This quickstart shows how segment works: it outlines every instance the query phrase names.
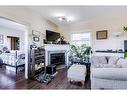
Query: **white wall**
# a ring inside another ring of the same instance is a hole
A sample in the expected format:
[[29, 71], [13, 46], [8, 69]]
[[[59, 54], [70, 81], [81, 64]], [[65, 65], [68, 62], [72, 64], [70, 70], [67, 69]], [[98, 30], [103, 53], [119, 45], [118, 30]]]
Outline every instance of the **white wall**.
[[[31, 43], [32, 39], [32, 30], [36, 30], [41, 32], [40, 38], [42, 39], [43, 38], [42, 33], [45, 34], [45, 30], [48, 29], [48, 30], [57, 31], [57, 25], [56, 25], [53, 23], [43, 18], [41, 18], [43, 17], [37, 14], [32, 12], [31, 10], [24, 6], [20, 7], [21, 6], [1, 6], [0, 9], [0, 16], [8, 18], [17, 22], [18, 23], [24, 24], [24, 25], [28, 26], [29, 32], [29, 43]], [[42, 40], [37, 44], [40, 46], [44, 45], [43, 44], [43, 40]]]
[[[65, 36], [66, 40], [68, 40], [70, 43], [70, 36], [72, 33], [83, 32], [91, 32], [92, 40], [91, 38], [92, 44], [93, 51], [94, 50], [98, 50], [113, 49], [119, 49], [124, 48], [124, 40], [126, 40], [127, 38], [127, 33], [124, 33], [123, 29], [122, 29], [124, 25], [127, 26], [126, 16], [127, 16], [127, 15], [120, 15], [118, 16], [107, 16], [100, 18], [98, 18], [85, 22], [78, 23], [70, 26], [71, 27], [66, 27], [62, 29], [61, 27], [61, 31], [64, 36]], [[100, 31], [98, 30], [108, 30], [108, 39], [101, 40], [97, 40], [96, 37], [96, 31]], [[119, 37], [115, 37], [114, 32], [122, 32], [123, 34]], [[69, 32], [69, 36], [68, 34]]]
[[20, 46], [20, 52], [24, 52], [25, 41], [24, 36], [25, 36], [25, 32], [23, 31], [16, 30], [9, 28], [1, 26], [0, 27], [0, 35], [1, 33], [4, 37], [4, 43], [1, 45], [6, 46], [8, 47], [7, 38], [7, 36], [19, 37], [20, 43], [19, 42]]

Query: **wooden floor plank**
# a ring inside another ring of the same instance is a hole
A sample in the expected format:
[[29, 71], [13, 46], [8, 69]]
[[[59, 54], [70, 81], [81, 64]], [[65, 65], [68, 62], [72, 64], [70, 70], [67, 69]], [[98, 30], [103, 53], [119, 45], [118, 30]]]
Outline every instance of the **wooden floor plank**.
[[36, 81], [32, 80], [28, 79], [30, 80], [26, 80], [24, 77], [24, 72], [18, 72], [17, 76], [15, 73], [16, 72], [12, 72], [8, 71], [7, 70], [2, 68], [2, 70], [0, 67], [0, 89], [90, 89], [90, 80], [89, 75], [87, 76], [86, 81], [84, 86], [82, 86], [80, 82], [74, 82], [70, 84], [69, 82], [68, 84], [67, 77], [67, 68], [62, 69], [58, 71], [58, 73], [52, 81], [48, 84], [40, 83]]

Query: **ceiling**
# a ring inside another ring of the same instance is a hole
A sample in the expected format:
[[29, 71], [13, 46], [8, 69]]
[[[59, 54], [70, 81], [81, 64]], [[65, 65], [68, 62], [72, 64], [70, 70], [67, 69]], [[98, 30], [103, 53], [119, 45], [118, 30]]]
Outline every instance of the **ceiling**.
[[[120, 14], [127, 13], [127, 6], [30, 6], [29, 8], [33, 11], [40, 14], [40, 15], [56, 24], [56, 25], [61, 26], [65, 25], [69, 25], [81, 22], [87, 21], [95, 18], [99, 18], [105, 16], [111, 15], [115, 15]], [[72, 21], [68, 22], [61, 22], [56, 18], [58, 15], [62, 15], [70, 17], [72, 17]]]
[[23, 30], [27, 28], [23, 25], [18, 23], [16, 23], [16, 22], [6, 18], [2, 17], [0, 17], [0, 27], [5, 27], [11, 29], [17, 30], [20, 31], [25, 31]]

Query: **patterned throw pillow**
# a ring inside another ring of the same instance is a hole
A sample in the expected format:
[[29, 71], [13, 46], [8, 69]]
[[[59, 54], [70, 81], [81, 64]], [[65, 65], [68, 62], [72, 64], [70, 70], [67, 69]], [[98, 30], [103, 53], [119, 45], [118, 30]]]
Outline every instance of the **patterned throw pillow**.
[[109, 56], [108, 64], [116, 64], [119, 59], [119, 57], [115, 56], [111, 56], [110, 58]]
[[105, 56], [93, 56], [92, 59], [92, 65], [96, 67], [99, 67], [101, 63], [102, 64], [107, 64], [107, 61]]
[[105, 56], [99, 56], [98, 59], [99, 59], [99, 63], [102, 64], [107, 64], [107, 60]]

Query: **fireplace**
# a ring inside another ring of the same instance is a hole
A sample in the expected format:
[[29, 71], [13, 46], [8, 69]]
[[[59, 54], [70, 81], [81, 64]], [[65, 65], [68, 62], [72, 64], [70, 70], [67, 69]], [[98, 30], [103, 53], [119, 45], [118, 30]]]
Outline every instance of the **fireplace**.
[[[62, 56], [65, 59], [64, 62], [63, 62], [65, 66], [69, 66], [69, 60], [68, 60], [68, 56], [69, 56], [68, 50], [69, 51], [69, 45], [45, 44], [45, 63], [46, 63], [46, 66], [50, 65], [50, 64], [53, 64], [51, 63], [51, 54], [54, 57], [55, 56], [56, 57], [56, 55], [53, 54], [60, 54], [59, 58], [60, 57], [60, 59], [61, 59]], [[64, 53], [62, 54], [62, 53]], [[63, 55], [63, 54], [65, 54]], [[58, 59], [58, 58], [57, 58]], [[54, 61], [54, 60], [53, 60]], [[61, 61], [61, 60], [60, 60]], [[62, 61], [63, 61], [63, 60]], [[61, 63], [62, 64], [62, 63]]]
[[48, 62], [49, 64], [47, 65], [53, 64], [57, 66], [62, 65], [67, 65], [67, 52], [63, 50], [59, 51], [49, 51], [48, 54]]
[[56, 65], [56, 66], [65, 64], [65, 53], [52, 53], [54, 54], [50, 54], [50, 63]]

